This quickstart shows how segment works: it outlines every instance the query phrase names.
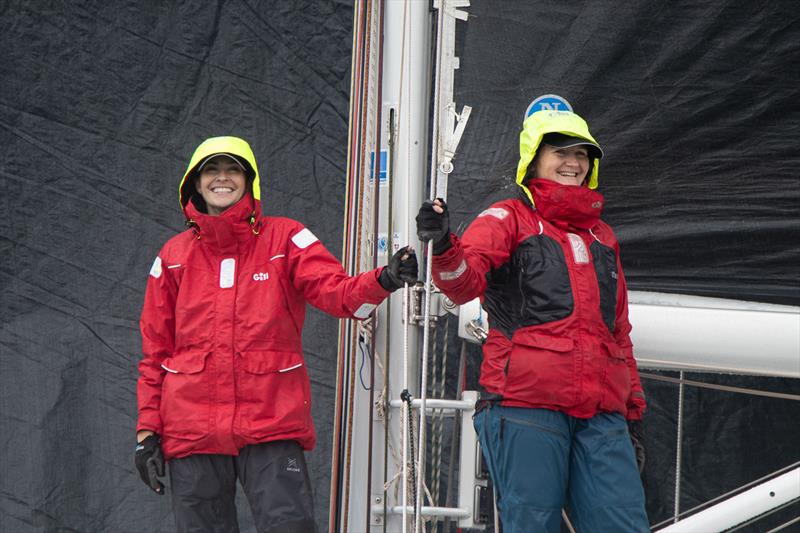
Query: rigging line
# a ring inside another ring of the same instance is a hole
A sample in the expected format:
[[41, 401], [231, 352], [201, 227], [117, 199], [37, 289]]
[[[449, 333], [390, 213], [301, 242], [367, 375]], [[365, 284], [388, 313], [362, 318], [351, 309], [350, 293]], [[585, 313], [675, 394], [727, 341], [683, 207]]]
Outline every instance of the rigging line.
[[[357, 116], [358, 126], [354, 146], [356, 153], [354, 164], [355, 178], [354, 182], [358, 184], [360, 191], [364, 189], [363, 161], [364, 116], [365, 82], [363, 74], [368, 45], [367, 28], [370, 22], [370, 13], [365, 6], [369, 3], [361, 1], [358, 8], [359, 16], [358, 32], [359, 36], [359, 49], [357, 74], [360, 81], [358, 88], [358, 112]], [[347, 352], [350, 356], [348, 360], [349, 370], [348, 394], [346, 428], [345, 455], [343, 467], [344, 473], [343, 518], [342, 533], [347, 533], [349, 525], [349, 505], [354, 406], [355, 386], [356, 346], [355, 327], [352, 323], [348, 323], [351, 334], [350, 343]], [[357, 207], [355, 253], [352, 268], [359, 269], [359, 263], [361, 239], [361, 231], [362, 197], [359, 193]]]
[[[380, 0], [376, 6], [376, 28], [373, 33], [377, 33], [377, 45], [375, 53], [376, 60], [377, 78], [374, 87], [376, 107], [374, 111], [376, 117], [373, 126], [375, 138], [372, 178], [373, 206], [373, 250], [372, 269], [377, 267], [379, 244], [379, 224], [380, 210], [379, 193], [380, 189], [381, 149], [382, 80], [383, 72], [383, 63], [382, 58], [384, 34], [383, 20], [384, 2]], [[375, 357], [370, 360], [370, 385], [368, 416], [368, 446], [367, 485], [366, 498], [369, 503], [365, 506], [366, 517], [365, 524], [369, 525], [371, 521], [373, 462], [373, 443], [375, 396], [374, 386], [375, 380]], [[371, 337], [371, 348], [373, 355], [376, 350], [377, 310], [373, 310], [373, 333]], [[387, 249], [387, 261], [389, 256]], [[383, 522], [385, 529], [385, 520]]]
[[[407, 98], [410, 99], [410, 75], [404, 80], [406, 69], [410, 60], [406, 62], [406, 56], [408, 49], [406, 42], [406, 35], [409, 30], [408, 21], [409, 0], [405, 0], [403, 6], [403, 12], [400, 71], [400, 95], [398, 105], [398, 125], [404, 118], [406, 122], [406, 160], [404, 181], [406, 202], [410, 202], [411, 195], [410, 190], [409, 165], [411, 160], [411, 121], [402, 114], [404, 81], [407, 93]], [[401, 414], [402, 452], [402, 533], [407, 533], [408, 511], [408, 434], [409, 406], [404, 401]], [[409, 366], [408, 357], [410, 304], [409, 299], [409, 285], [405, 284], [403, 291], [403, 392], [408, 394], [408, 378]], [[405, 216], [405, 237], [410, 239], [409, 226], [409, 216]]]
[[[441, 409], [434, 412], [433, 431], [433, 454], [432, 465], [434, 465], [433, 471], [432, 490], [432, 505], [436, 505], [439, 500], [440, 492], [441, 466], [444, 429], [444, 410]], [[434, 353], [441, 354], [438, 374], [434, 382], [435, 397], [440, 398], [444, 398], [446, 393], [446, 386], [449, 326], [451, 314], [447, 313], [446, 314], [441, 328], [436, 329], [441, 330], [442, 340], [442, 348], [440, 352], [438, 349]], [[434, 524], [433, 533], [438, 533], [440, 522], [438, 521]], [[440, 334], [437, 330], [436, 340]]]
[[[800, 499], [795, 499], [771, 509], [757, 516], [743, 522], [730, 529], [726, 530], [726, 533], [733, 533], [751, 525], [767, 517], [794, 505], [800, 501]], [[777, 531], [779, 531], [790, 525], [800, 519], [799, 517], [791, 521], [778, 527]], [[776, 531], [776, 529], [772, 530]]]
[[[394, 136], [395, 116], [395, 110], [390, 107], [388, 120], [387, 153], [387, 184], [388, 190], [387, 221], [387, 258], [394, 250], [393, 223], [393, 183], [395, 175], [394, 170], [394, 152], [395, 140]], [[384, 353], [386, 362], [383, 373], [383, 392], [382, 405], [386, 408], [386, 395], [389, 387], [390, 365], [391, 314], [392, 295], [390, 293], [386, 307], [386, 325]], [[383, 498], [383, 532], [386, 533], [387, 524], [386, 518], [388, 513], [387, 490], [386, 486], [388, 473], [389, 416], [388, 413], [384, 419], [384, 450], [383, 479], [384, 483]]]
[[703, 382], [670, 377], [647, 373], [639, 373], [640, 376], [650, 379], [678, 384], [683, 383], [687, 385], [708, 389], [725, 391], [765, 397], [800, 401], [800, 395], [785, 393], [781, 393], [738, 387], [714, 384]]
[[[422, 354], [422, 359], [421, 363], [422, 371], [420, 386], [421, 393], [419, 415], [419, 444], [417, 466], [416, 493], [421, 493], [424, 478], [425, 438], [426, 425], [427, 375], [428, 343], [430, 332], [430, 310], [432, 291], [432, 266], [433, 242], [429, 241], [427, 245], [425, 294]], [[441, 87], [443, 26], [444, 22], [444, 5], [447, 0], [439, 0], [439, 6], [437, 17], [436, 60], [437, 64], [436, 83], [434, 94], [434, 129], [433, 141], [436, 145], [431, 154], [431, 181], [429, 199], [434, 200], [436, 196], [436, 182], [437, 176], [436, 171], [441, 132], [439, 127], [438, 118], [441, 99], [440, 91]], [[418, 496], [415, 508], [415, 533], [420, 532], [422, 499]]]
[[781, 531], [787, 527], [796, 523], [800, 522], [800, 516], [797, 517], [781, 525], [766, 532], [767, 533], [776, 533], [780, 531]]
[[677, 522], [680, 514], [680, 496], [681, 474], [682, 450], [683, 419], [684, 399], [685, 386], [683, 382], [684, 371], [680, 371], [680, 378], [678, 401], [678, 414], [677, 425], [676, 448], [675, 488], [674, 499], [674, 522]]
[[[343, 320], [339, 325], [339, 339], [336, 376], [336, 390], [333, 433], [329, 520], [329, 533], [334, 533], [339, 523], [340, 511], [339, 498], [340, 464], [342, 430], [344, 381], [346, 363], [344, 359], [345, 347], [348, 343], [349, 328]], [[356, 92], [358, 78], [356, 74], [359, 52], [358, 25], [360, 13], [360, 9], [353, 9], [353, 30], [351, 69], [350, 99], [348, 123], [348, 134], [347, 171], [345, 179], [345, 204], [343, 230], [343, 244], [342, 259], [348, 272], [352, 274], [348, 266], [349, 253], [351, 246], [351, 221], [353, 188], [357, 186], [352, 167], [354, 123], [356, 100], [352, 97]]]
[[[732, 496], [745, 491], [753, 487], [769, 480], [780, 476], [790, 471], [800, 467], [800, 461], [798, 461], [760, 478], [750, 482], [742, 486], [718, 496], [708, 501], [702, 503], [692, 508], [685, 510], [680, 513], [680, 517], [684, 517]], [[654, 530], [673, 521], [673, 518], [669, 518], [659, 523], [655, 524], [650, 528]]]

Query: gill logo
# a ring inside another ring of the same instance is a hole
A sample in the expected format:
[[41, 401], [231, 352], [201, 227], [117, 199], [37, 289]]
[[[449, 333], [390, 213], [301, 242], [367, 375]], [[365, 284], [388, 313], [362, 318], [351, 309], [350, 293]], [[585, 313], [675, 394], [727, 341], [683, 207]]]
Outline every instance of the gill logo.
[[264, 281], [269, 279], [269, 277], [268, 273], [264, 272], [259, 272], [261, 273], [257, 273], [253, 274], [253, 280], [256, 281]]

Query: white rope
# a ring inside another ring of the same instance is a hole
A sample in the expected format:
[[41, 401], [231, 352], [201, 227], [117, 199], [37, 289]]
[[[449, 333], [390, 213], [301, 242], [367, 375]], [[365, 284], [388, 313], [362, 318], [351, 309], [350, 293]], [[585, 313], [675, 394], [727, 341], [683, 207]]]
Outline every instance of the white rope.
[[[403, 402], [401, 413], [402, 441], [402, 533], [407, 533], [408, 513], [408, 433], [409, 407], [407, 403]], [[405, 118], [402, 112], [404, 80], [408, 99], [410, 99], [410, 73], [406, 80], [405, 69], [409, 67], [410, 61], [406, 60], [407, 51], [408, 15], [409, 0], [404, 0], [403, 13], [400, 73], [400, 96], [398, 106], [398, 128], [401, 132], [400, 124]], [[409, 365], [408, 361], [409, 323], [410, 312], [409, 307], [409, 286], [406, 282], [403, 292], [403, 390], [408, 390], [408, 381]], [[411, 123], [409, 119], [405, 119], [407, 123], [406, 135], [407, 162], [411, 161]], [[408, 170], [409, 165], [407, 164], [405, 180], [405, 196], [408, 202], [411, 197]], [[410, 217], [405, 217], [405, 237], [409, 239]], [[390, 242], [393, 236], [389, 236]]]
[[[428, 347], [430, 331], [430, 309], [432, 289], [432, 269], [433, 241], [429, 241], [427, 245], [426, 264], [426, 271], [423, 333], [422, 374], [420, 384], [420, 389], [419, 428], [416, 490], [417, 496], [415, 512], [415, 533], [420, 533], [421, 519], [422, 496], [424, 474], [427, 386]], [[437, 15], [437, 39], [436, 54], [437, 68], [433, 112], [434, 130], [431, 163], [431, 181], [429, 198], [435, 201], [437, 186], [436, 181], [440, 140], [439, 115], [440, 98], [439, 91], [442, 66], [441, 62], [443, 31], [443, 20], [446, 0], [439, 0], [439, 7]]]

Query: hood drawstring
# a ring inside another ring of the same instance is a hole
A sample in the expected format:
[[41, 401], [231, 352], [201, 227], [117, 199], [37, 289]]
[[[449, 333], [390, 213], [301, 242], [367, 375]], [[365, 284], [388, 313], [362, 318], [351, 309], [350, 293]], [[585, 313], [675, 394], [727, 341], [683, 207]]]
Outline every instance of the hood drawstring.
[[249, 219], [250, 226], [252, 231], [254, 235], [259, 235], [260, 231], [260, 220], [258, 226], [256, 226], [256, 221], [255, 212], [252, 212]]
[[196, 237], [196, 241], [201, 239], [200, 229], [198, 224], [192, 219], [187, 219], [185, 223], [185, 225], [189, 228], [191, 228], [194, 233]]

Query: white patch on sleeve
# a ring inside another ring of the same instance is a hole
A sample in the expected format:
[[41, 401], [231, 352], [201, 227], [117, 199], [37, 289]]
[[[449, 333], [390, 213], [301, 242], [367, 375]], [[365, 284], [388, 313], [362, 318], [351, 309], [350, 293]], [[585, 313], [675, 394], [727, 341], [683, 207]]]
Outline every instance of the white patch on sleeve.
[[318, 241], [318, 239], [309, 229], [305, 228], [294, 235], [291, 239], [293, 243], [301, 249], [305, 249], [313, 243]]
[[162, 262], [161, 257], [157, 256], [154, 261], [150, 271], [149, 275], [157, 279], [162, 275], [163, 271], [162, 266]]
[[439, 279], [443, 281], [451, 281], [456, 279], [463, 275], [467, 268], [467, 263], [463, 259], [455, 271], [449, 272], [439, 272], [438, 275]]
[[491, 216], [496, 218], [502, 220], [508, 216], [509, 212], [503, 208], [493, 207], [485, 210], [478, 215], [478, 218], [486, 216]]
[[374, 304], [365, 303], [360, 306], [355, 312], [353, 316], [358, 319], [363, 319], [367, 318], [370, 314], [377, 306]]
[[219, 283], [221, 289], [229, 288], [233, 287], [235, 278], [235, 259], [231, 258], [228, 258], [221, 261], [220, 266], [220, 276]]
[[570, 233], [567, 235], [571, 245], [575, 263], [580, 264], [589, 263], [589, 257], [587, 248], [582, 238], [576, 234]]

